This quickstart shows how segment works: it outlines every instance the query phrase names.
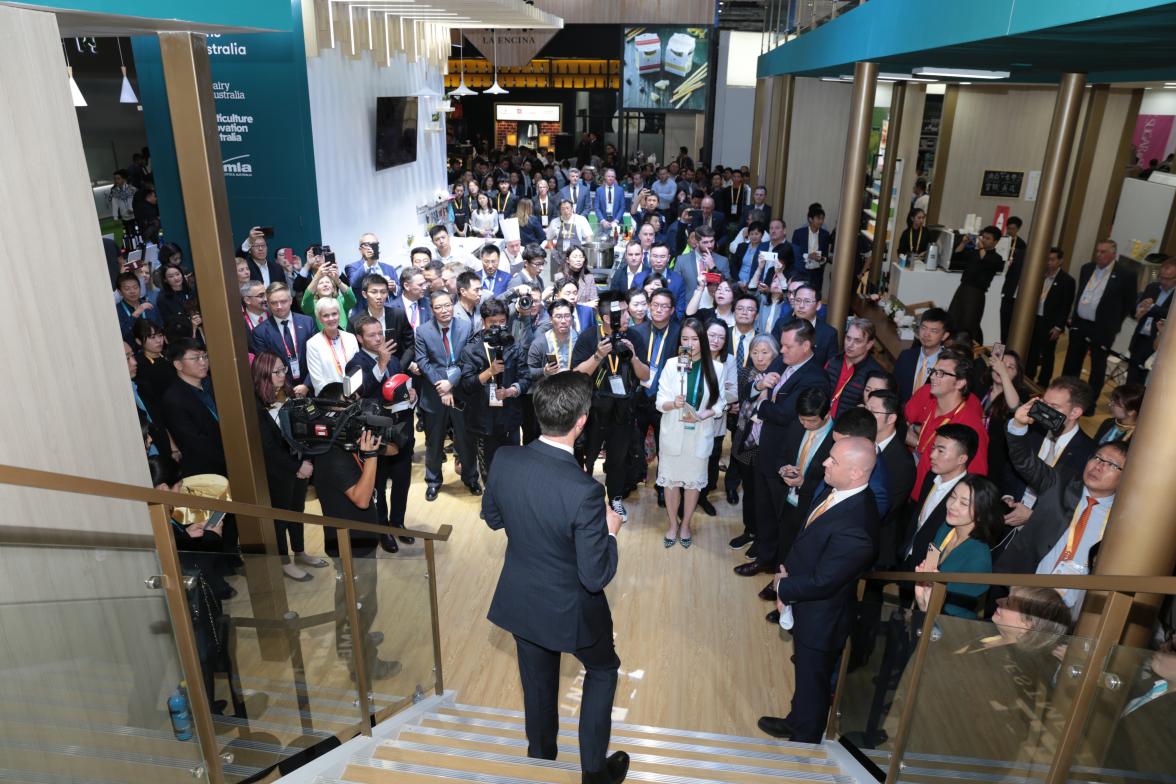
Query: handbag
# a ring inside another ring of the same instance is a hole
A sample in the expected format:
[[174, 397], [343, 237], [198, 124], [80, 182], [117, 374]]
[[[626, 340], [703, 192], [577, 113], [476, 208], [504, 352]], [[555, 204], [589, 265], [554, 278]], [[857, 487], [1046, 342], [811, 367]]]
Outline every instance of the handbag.
[[732, 454], [735, 460], [744, 465], [750, 465], [757, 459], [759, 447], [759, 431], [755, 426], [755, 414], [758, 409], [758, 401], [746, 401], [741, 405], [738, 417], [738, 423], [733, 436], [732, 445]]

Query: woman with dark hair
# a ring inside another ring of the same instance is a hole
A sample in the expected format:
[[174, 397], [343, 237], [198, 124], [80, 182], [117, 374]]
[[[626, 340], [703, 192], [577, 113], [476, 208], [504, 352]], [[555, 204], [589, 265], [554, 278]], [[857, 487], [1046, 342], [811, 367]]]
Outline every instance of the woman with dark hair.
[[155, 305], [164, 324], [175, 316], [186, 313], [187, 303], [195, 299], [195, 293], [188, 281], [181, 267], [177, 264], [169, 264], [160, 267], [158, 272], [159, 278], [159, 292]]
[[[1004, 527], [1004, 508], [997, 486], [986, 478], [975, 474], [965, 474], [953, 488], [946, 501], [946, 519], [937, 532], [923, 562], [916, 567], [916, 571], [934, 573], [963, 572], [992, 572], [991, 548], [998, 542]], [[988, 585], [977, 584], [949, 583], [943, 613], [956, 617], [977, 619], [980, 599], [988, 590]], [[925, 611], [931, 590], [930, 582], [915, 585], [915, 598], [920, 610]]]
[[655, 273], [651, 273], [641, 285], [644, 290], [648, 299], [652, 296], [653, 292], [667, 287], [667, 281], [665, 277]]
[[[734, 326], [734, 302], [735, 294], [732, 282], [724, 276], [714, 283], [708, 283], [705, 276], [700, 276], [698, 285], [687, 305], [685, 311], [687, 316], [694, 316], [705, 323], [715, 319], [727, 324], [728, 330]], [[702, 293], [705, 289], [709, 289], [713, 307], [707, 308], [699, 308]]]
[[154, 323], [140, 319], [135, 324], [132, 329], [136, 354], [137, 370], [135, 380], [141, 396], [150, 404], [161, 406], [163, 395], [176, 377], [174, 366], [164, 356], [166, 340], [163, 328]]
[[494, 238], [500, 231], [500, 215], [494, 208], [493, 203], [489, 195], [492, 189], [487, 189], [480, 192], [474, 197], [473, 206], [467, 225], [467, 235], [485, 238]]
[[[687, 318], [682, 325], [677, 359], [666, 362], [657, 387], [656, 408], [662, 412], [657, 483], [664, 491], [669, 523], [662, 545], [670, 549], [678, 540], [685, 549], [692, 545], [691, 523], [700, 492], [707, 486], [707, 465], [713, 445], [713, 418], [723, 412], [721, 378], [722, 367], [712, 359], [703, 323], [695, 318]], [[678, 515], [680, 499], [682, 503], [681, 524]]]
[[1135, 383], [1127, 383], [1114, 388], [1110, 394], [1109, 405], [1112, 416], [1100, 423], [1095, 436], [1096, 443], [1103, 444], [1119, 440], [1131, 442], [1146, 389], [1143, 385]]
[[910, 257], [925, 258], [931, 239], [930, 233], [926, 228], [926, 214], [924, 210], [915, 207], [911, 212], [907, 220], [908, 228], [901, 233], [898, 248], [898, 254], [904, 254]]
[[[278, 424], [278, 411], [286, 400], [294, 396], [293, 387], [288, 377], [285, 361], [274, 353], [264, 352], [255, 357], [252, 367], [252, 377], [256, 399], [261, 440], [272, 507], [299, 512], [303, 511], [308, 481], [313, 471], [312, 463], [297, 456], [284, 439]], [[301, 582], [312, 580], [312, 575], [299, 566], [326, 567], [329, 562], [305, 553], [303, 524], [275, 520], [278, 550], [283, 562], [283, 573], [290, 579]], [[294, 550], [294, 560], [289, 559], [290, 548]]]
[[1002, 490], [1021, 486], [1022, 482], [1016, 475], [1009, 461], [1007, 441], [1007, 428], [1009, 420], [1023, 401], [1032, 396], [1025, 383], [1023, 361], [1019, 354], [1011, 349], [1006, 349], [1004, 354], [999, 360], [988, 356], [988, 363], [991, 369], [988, 380], [991, 386], [982, 398], [983, 421], [989, 439], [988, 458], [988, 475]]
[[594, 307], [599, 298], [599, 294], [594, 277], [587, 265], [587, 256], [583, 248], [577, 244], [571, 244], [565, 252], [564, 259], [557, 277], [562, 277], [564, 281], [571, 280], [576, 281], [578, 288], [578, 295], [576, 302]]
[[159, 267], [174, 266], [183, 267], [184, 257], [182, 250], [176, 243], [166, 242], [160, 246], [158, 253], [158, 261]]
[[[721, 396], [713, 422], [713, 445], [708, 462], [707, 486], [699, 498], [698, 505], [709, 517], [718, 514], [706, 495], [717, 487], [719, 475], [719, 464], [727, 428], [726, 409], [738, 401], [738, 370], [735, 360], [728, 348], [728, 325], [719, 319], [711, 319], [705, 323], [707, 341], [711, 356], [717, 366], [722, 367], [718, 377]], [[729, 468], [733, 475], [738, 468]]]

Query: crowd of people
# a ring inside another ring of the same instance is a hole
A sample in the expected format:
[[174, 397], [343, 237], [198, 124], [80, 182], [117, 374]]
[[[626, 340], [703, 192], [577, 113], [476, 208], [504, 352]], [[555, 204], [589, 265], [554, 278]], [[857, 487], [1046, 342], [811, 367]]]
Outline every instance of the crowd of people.
[[[1094, 563], [1124, 469], [1145, 388], [1136, 376], [1112, 390], [1109, 416], [1091, 437], [1079, 420], [1093, 414], [1103, 382], [1099, 337], [1085, 339], [1106, 308], [1140, 318], [1140, 352], [1152, 349], [1176, 281], [1176, 262], [1165, 265], [1159, 284], [1139, 297], [1116, 275], [1114, 245], [1106, 240], [1068, 288], [1072, 308], [1049, 299], [1066, 278], [1061, 248], [1051, 255], [1032, 357], [987, 349], [954, 318], [978, 321], [974, 295], [919, 314], [915, 342], [886, 367], [877, 357], [874, 321], [851, 317], [842, 337], [823, 319], [822, 284], [837, 236], [825, 229], [822, 205], [812, 204], [804, 224], [791, 233], [744, 168], [699, 167], [684, 153], [666, 165], [624, 165], [608, 145], [576, 167], [533, 150], [510, 149], [451, 163], [452, 221], [430, 227], [428, 245], [412, 248], [405, 264], [389, 262], [375, 233], [363, 234], [349, 252], [316, 243], [296, 253], [255, 228], [242, 244], [237, 269], [271, 499], [275, 507], [301, 511], [311, 482], [327, 515], [403, 528], [416, 439], [422, 439], [426, 503], [437, 500], [451, 471], [463, 494], [481, 495], [500, 447], [531, 442], [539, 436], [531, 388], [545, 378], [572, 371], [590, 378], [593, 402], [573, 456], [589, 476], [602, 457], [606, 504], [621, 521], [656, 461], [656, 500], [665, 511], [663, 546], [689, 550], [701, 519], [718, 516], [714, 498], [725, 501], [742, 526], [731, 540], [733, 578], [763, 576], [757, 597], [775, 603], [766, 620], [794, 629], [799, 686], [791, 717], [760, 722], [773, 735], [815, 742], [824, 730], [833, 660], [854, 626], [856, 667], [883, 635], [882, 586], [872, 586], [852, 618], [845, 616], [857, 578], [871, 568], [929, 572], [1087, 573]], [[164, 245], [157, 266], [127, 269], [117, 276], [115, 299], [148, 452], [180, 477], [227, 472], [193, 275], [180, 247]], [[359, 396], [382, 400], [388, 387], [410, 387], [415, 407], [398, 413], [408, 438], [392, 445], [368, 438], [354, 454], [337, 449], [309, 461], [281, 437], [277, 410], [292, 397], [344, 400], [346, 379], [361, 372]], [[983, 585], [950, 584], [944, 613], [961, 618], [1047, 618], [1056, 637], [1069, 629], [1083, 604], [1081, 592], [1022, 595]], [[306, 552], [300, 524], [278, 522], [278, 537], [288, 579], [308, 580], [329, 562]], [[633, 234], [607, 278], [595, 279], [583, 243], [629, 223]], [[983, 280], [999, 231], [986, 229], [968, 255], [961, 291]], [[411, 538], [360, 537], [357, 555], [397, 550]], [[853, 508], [850, 539], [836, 544], [814, 521], [841, 519]], [[1070, 329], [1064, 375], [1052, 376], [1055, 342]], [[925, 606], [925, 588], [904, 586], [903, 601], [912, 614]], [[923, 247], [921, 208], [912, 213], [910, 248]], [[485, 240], [473, 253], [454, 246], [454, 236]], [[1094, 358], [1089, 382], [1078, 378], [1086, 351]], [[374, 672], [387, 675], [395, 664], [373, 659]], [[812, 559], [829, 570], [816, 585]]]

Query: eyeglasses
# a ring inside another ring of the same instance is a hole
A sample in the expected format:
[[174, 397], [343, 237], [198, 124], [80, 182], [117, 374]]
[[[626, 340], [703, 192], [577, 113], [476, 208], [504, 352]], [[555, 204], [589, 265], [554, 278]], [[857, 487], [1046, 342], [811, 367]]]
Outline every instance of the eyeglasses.
[[736, 313], [741, 313], [745, 314], [750, 313], [755, 313], [758, 309], [754, 306], [742, 306], [734, 308]]
[[207, 362], [209, 358], [207, 353], [204, 353], [196, 355], [187, 355], [183, 357], [183, 361], [200, 362]]
[[451, 302], [444, 303], [435, 303], [432, 307], [433, 310], [438, 311], [452, 310], [453, 306]]
[[810, 298], [805, 298], [803, 299], [794, 297], [793, 300], [794, 304], [799, 305], [810, 305], [815, 304], [817, 300]]
[[1091, 460], [1109, 467], [1115, 470], [1122, 472], [1124, 467], [1112, 461], [1106, 459], [1096, 454], [1097, 455], [1092, 456]]
[[287, 375], [287, 369], [283, 366], [279, 366], [270, 372], [275, 375], [280, 375], [284, 376]]
[[952, 373], [939, 368], [934, 368], [929, 373], [930, 377], [935, 378], [946, 376], [954, 378], [959, 378], [959, 374]]

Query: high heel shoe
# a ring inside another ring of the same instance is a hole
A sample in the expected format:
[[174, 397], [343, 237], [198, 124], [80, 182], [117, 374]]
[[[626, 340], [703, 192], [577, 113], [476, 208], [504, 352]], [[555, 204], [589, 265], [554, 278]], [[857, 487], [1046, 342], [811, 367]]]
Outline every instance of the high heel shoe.
[[667, 537], [663, 537], [663, 547], [667, 549], [672, 548], [678, 539], [676, 530], [673, 538]]
[[689, 549], [692, 545], [693, 541], [692, 537], [688, 537], [686, 538], [681, 538], [679, 541], [680, 545], [685, 549]]

